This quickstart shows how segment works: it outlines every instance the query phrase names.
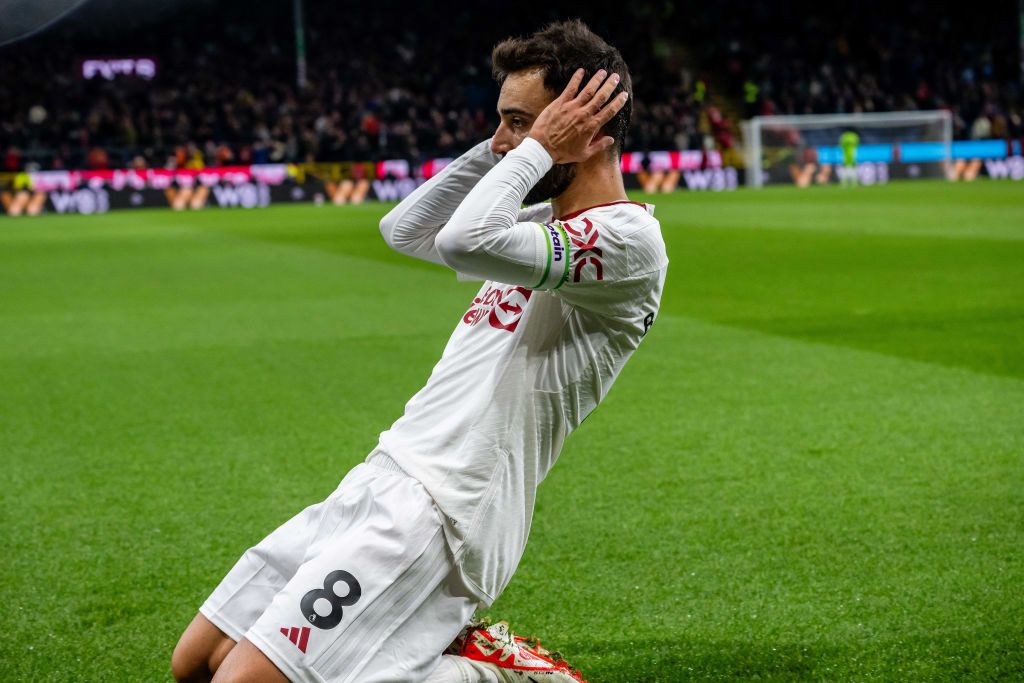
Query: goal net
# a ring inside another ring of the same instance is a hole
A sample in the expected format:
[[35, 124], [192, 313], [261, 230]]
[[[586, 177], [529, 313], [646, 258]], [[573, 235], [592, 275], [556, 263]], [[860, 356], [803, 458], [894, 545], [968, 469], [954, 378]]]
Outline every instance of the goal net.
[[743, 123], [747, 186], [758, 187], [768, 185], [793, 184], [803, 187], [849, 181], [861, 184], [879, 184], [897, 178], [946, 178], [952, 160], [952, 117], [949, 111], [909, 111], [902, 112], [779, 116], [758, 116]]

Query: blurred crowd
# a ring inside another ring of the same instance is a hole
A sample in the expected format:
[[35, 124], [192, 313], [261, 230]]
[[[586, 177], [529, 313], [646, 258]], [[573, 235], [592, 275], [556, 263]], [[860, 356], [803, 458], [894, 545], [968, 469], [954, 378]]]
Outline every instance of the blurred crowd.
[[1020, 19], [1016, 2], [1007, 1], [942, 5], [919, 0], [892, 3], [888, 0], [838, 0], [827, 12], [804, 0], [767, 4], [722, 0], [693, 17], [696, 29], [709, 39], [700, 43], [700, 61], [724, 65], [722, 84], [744, 102], [745, 115], [844, 113], [944, 109], [952, 111], [956, 139], [1019, 138], [1024, 134], [1019, 46], [1016, 28]]
[[[487, 57], [493, 43], [509, 34], [523, 33], [565, 13], [550, 7], [481, 31], [472, 1], [440, 23], [430, 5], [409, 5], [395, 11], [363, 11], [355, 23], [345, 5], [307, 1], [307, 88], [296, 87], [295, 51], [289, 3], [249, 5], [197, 3], [186, 20], [173, 16], [136, 20], [128, 30], [70, 22], [30, 41], [0, 49], [0, 170], [43, 168], [198, 167], [235, 164], [451, 157], [490, 135], [497, 121], [494, 109], [497, 91]], [[908, 3], [904, 23], [873, 25], [867, 12], [860, 18], [817, 18], [798, 0], [781, 10], [754, 3], [725, 0], [694, 13], [639, 7], [629, 10], [628, 22], [586, 18], [625, 53], [635, 77], [634, 122], [628, 149], [736, 149], [738, 118], [755, 114], [950, 108], [955, 112], [957, 137], [1021, 136], [1020, 91], [996, 68], [1000, 56], [984, 33], [985, 24], [944, 23], [922, 3]], [[78, 72], [78, 58], [111, 54], [115, 44], [118, 56], [152, 56], [157, 62], [157, 77], [83, 80]], [[236, 21], [229, 13], [245, 8], [245, 20]]]

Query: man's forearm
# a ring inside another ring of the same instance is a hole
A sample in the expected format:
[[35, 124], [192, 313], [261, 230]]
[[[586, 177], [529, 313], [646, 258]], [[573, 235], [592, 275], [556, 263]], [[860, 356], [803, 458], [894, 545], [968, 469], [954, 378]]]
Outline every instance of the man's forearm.
[[512, 284], [521, 284], [536, 287], [546, 284], [543, 273], [549, 265], [548, 228], [531, 223], [517, 223], [523, 198], [552, 166], [551, 157], [541, 144], [528, 137], [474, 186], [437, 237], [436, 244], [445, 263], [459, 272]]
[[419, 187], [386, 215], [379, 224], [382, 235], [389, 246], [402, 253], [444, 265], [434, 245], [436, 235], [452, 216], [462, 201], [477, 183], [498, 162], [498, 157], [490, 150], [490, 139], [475, 146], [450, 164], [438, 174]]

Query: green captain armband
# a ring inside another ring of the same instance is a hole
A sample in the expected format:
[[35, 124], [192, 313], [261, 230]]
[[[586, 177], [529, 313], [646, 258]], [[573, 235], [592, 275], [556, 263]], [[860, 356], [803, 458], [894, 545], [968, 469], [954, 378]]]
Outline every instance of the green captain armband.
[[569, 270], [569, 242], [567, 234], [561, 224], [556, 221], [552, 223], [536, 223], [544, 234], [547, 248], [547, 260], [541, 280], [531, 289], [557, 289], [563, 285], [568, 278]]

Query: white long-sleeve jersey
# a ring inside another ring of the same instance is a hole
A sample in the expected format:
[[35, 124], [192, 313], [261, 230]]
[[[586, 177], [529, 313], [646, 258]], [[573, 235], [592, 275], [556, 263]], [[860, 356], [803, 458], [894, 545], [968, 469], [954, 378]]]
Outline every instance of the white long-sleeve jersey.
[[600, 402], [657, 315], [668, 262], [662, 236], [651, 206], [624, 201], [593, 207], [553, 221], [548, 203], [520, 210], [524, 196], [550, 168], [553, 161], [542, 145], [529, 137], [500, 161], [484, 141], [415, 191], [380, 222], [386, 242], [400, 252], [451, 267], [464, 279], [484, 279], [483, 285], [458, 324], [425, 386], [407, 403], [404, 415], [380, 436], [379, 448], [427, 489], [446, 518], [446, 536], [463, 578], [485, 605], [495, 601], [512, 577], [524, 550], [531, 523], [537, 487], [550, 470], [566, 438]]

